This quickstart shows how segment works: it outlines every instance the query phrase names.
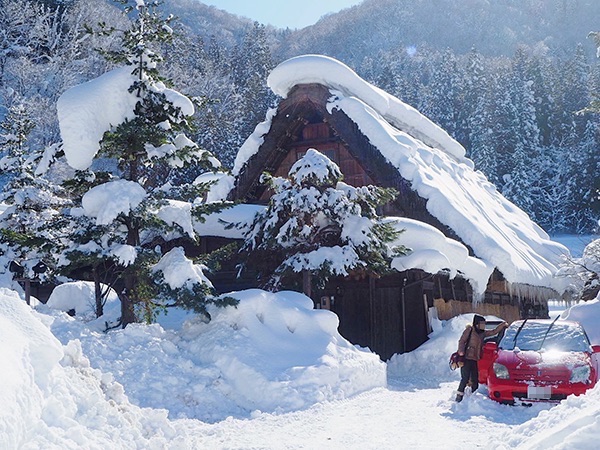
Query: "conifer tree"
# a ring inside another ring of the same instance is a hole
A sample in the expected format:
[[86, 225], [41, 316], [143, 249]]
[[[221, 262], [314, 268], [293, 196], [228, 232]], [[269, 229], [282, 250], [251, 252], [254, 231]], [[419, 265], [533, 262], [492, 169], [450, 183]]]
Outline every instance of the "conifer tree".
[[[65, 265], [71, 271], [86, 267], [97, 273], [103, 271], [116, 289], [121, 301], [121, 323], [123, 327], [142, 318], [151, 320], [157, 308], [174, 305], [185, 306], [208, 316], [207, 303], [229, 303], [231, 299], [219, 300], [212, 296], [212, 286], [202, 272], [202, 265], [189, 260], [182, 251], [174, 249], [170, 241], [175, 239], [192, 243], [197, 240], [193, 227], [193, 219], [201, 220], [202, 215], [220, 206], [202, 204], [202, 195], [208, 186], [190, 184], [174, 185], [170, 183], [173, 170], [194, 163], [214, 170], [221, 165], [210, 153], [201, 149], [185, 135], [189, 128], [189, 118], [194, 112], [192, 102], [186, 97], [167, 87], [159, 69], [162, 58], [158, 52], [159, 46], [171, 38], [170, 17], [163, 19], [158, 12], [159, 2], [146, 3], [138, 0], [135, 7], [126, 7], [125, 13], [137, 12], [137, 17], [122, 35], [122, 48], [105, 53], [111, 61], [124, 65], [131, 70], [132, 84], [122, 95], [135, 97], [133, 116], [107, 129], [100, 143], [96, 158], [106, 158], [115, 162], [117, 169], [111, 173], [81, 173], [78, 182], [71, 183], [71, 189], [78, 189], [83, 207], [78, 228], [74, 236], [75, 250], [64, 254]], [[107, 212], [96, 210], [117, 195], [126, 195], [128, 204], [124, 207]], [[165, 258], [183, 270], [175, 278], [165, 265]], [[117, 31], [101, 26], [101, 33], [113, 33]]]
[[447, 50], [443, 54], [434, 68], [430, 85], [428, 87], [428, 95], [423, 107], [422, 112], [439, 125], [453, 137], [457, 136], [458, 117], [460, 106], [458, 103], [458, 89], [456, 76], [457, 70], [457, 65], [455, 57], [451, 51]]
[[592, 232], [597, 229], [600, 216], [599, 201], [600, 191], [598, 172], [600, 168], [600, 153], [598, 149], [600, 143], [599, 124], [589, 121], [583, 137], [580, 144], [575, 147], [566, 155], [568, 166], [568, 180], [565, 187], [571, 193], [568, 204], [568, 208], [575, 213], [573, 219], [573, 224], [576, 232]]
[[480, 133], [486, 133], [490, 126], [489, 119], [490, 105], [486, 104], [486, 87], [488, 83], [482, 61], [481, 55], [473, 47], [467, 56], [466, 66], [464, 70], [461, 85], [461, 107], [458, 112], [457, 121], [457, 136], [459, 141], [468, 151], [472, 149], [472, 140], [477, 137]]
[[[401, 246], [390, 248], [400, 233], [378, 216], [375, 208], [392, 200], [396, 195], [395, 191], [374, 186], [352, 187], [342, 182], [342, 175], [337, 165], [316, 150], [311, 149], [291, 167], [288, 179], [264, 175], [264, 180], [274, 192], [266, 209], [257, 215], [248, 230], [241, 251], [244, 266], [257, 269], [264, 284], [274, 289], [298, 283], [298, 274], [309, 274], [319, 287], [331, 276], [347, 276], [351, 274], [384, 274], [390, 270], [390, 258], [394, 255], [404, 254], [407, 250]], [[305, 285], [304, 290], [308, 295], [311, 289]]]
[[[45, 178], [37, 175], [36, 170], [39, 153], [29, 148], [28, 137], [33, 127], [27, 107], [17, 98], [0, 125], [0, 172], [5, 183], [0, 194], [0, 202], [9, 206], [0, 217], [0, 240], [13, 259], [23, 267], [25, 278], [51, 278], [54, 272], [45, 270], [56, 266], [54, 255], [64, 246], [63, 233], [49, 226], [51, 222], [64, 224], [63, 209], [71, 205], [61, 188]], [[33, 267], [44, 269], [36, 272]]]
[[489, 88], [482, 92], [481, 97], [477, 101], [472, 116], [467, 119], [469, 126], [468, 142], [470, 143], [470, 156], [474, 163], [476, 169], [482, 171], [493, 184], [500, 186], [498, 176], [498, 142], [496, 139], [498, 130], [495, 118], [493, 114], [494, 110], [494, 105], [493, 100], [496, 96], [495, 88], [497, 80], [491, 79]]
[[568, 206], [572, 196], [571, 187], [569, 181], [569, 176], [568, 166], [565, 161], [564, 149], [556, 147], [545, 147], [543, 153], [532, 163], [536, 168], [538, 175], [529, 195], [535, 207], [535, 220], [543, 229], [552, 234], [568, 232], [570, 228], [568, 224], [573, 223], [573, 210]]
[[255, 22], [252, 28], [246, 33], [243, 43], [235, 53], [235, 59], [232, 63], [232, 72], [235, 85], [240, 96], [239, 100], [242, 106], [243, 122], [241, 126], [241, 133], [244, 139], [251, 134], [255, 126], [262, 121], [268, 108], [273, 105], [274, 97], [266, 83], [267, 78], [273, 67], [270, 49], [267, 40], [265, 26]]

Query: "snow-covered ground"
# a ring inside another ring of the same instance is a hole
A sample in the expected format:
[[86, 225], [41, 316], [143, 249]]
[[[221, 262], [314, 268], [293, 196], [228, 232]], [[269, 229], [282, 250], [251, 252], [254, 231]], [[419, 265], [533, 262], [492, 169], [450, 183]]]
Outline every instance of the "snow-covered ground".
[[[101, 333], [102, 322], [118, 312], [116, 300], [109, 303], [104, 318], [90, 322], [85, 310], [87, 290], [80, 285], [59, 291], [48, 305], [27, 306], [14, 291], [0, 288], [0, 357], [4, 364], [0, 376], [0, 448], [51, 448], [248, 449], [324, 448], [343, 449], [429, 448], [556, 448], [596, 449], [600, 434], [600, 387], [556, 405], [538, 404], [528, 408], [500, 405], [487, 398], [485, 386], [459, 404], [451, 401], [460, 376], [449, 369], [446, 362], [471, 314], [436, 324], [429, 341], [411, 353], [395, 356], [385, 364], [365, 349], [353, 347], [337, 333], [337, 317], [325, 310], [313, 310], [309, 299], [293, 292], [273, 294], [254, 289], [235, 294], [240, 300], [238, 307], [211, 311], [214, 320], [207, 324], [183, 312], [170, 313], [154, 325], [131, 325], [124, 330]], [[582, 320], [592, 339], [600, 339], [600, 300], [576, 306], [563, 315]], [[59, 310], [75, 307], [78, 316], [74, 318]]]

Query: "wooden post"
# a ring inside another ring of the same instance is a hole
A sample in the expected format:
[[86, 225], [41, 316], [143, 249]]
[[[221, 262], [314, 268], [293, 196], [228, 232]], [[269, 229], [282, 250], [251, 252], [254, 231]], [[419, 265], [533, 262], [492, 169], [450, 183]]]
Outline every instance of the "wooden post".
[[427, 296], [424, 292], [423, 294], [423, 300], [425, 317], [425, 321], [427, 328], [427, 334], [429, 334], [433, 331], [432, 328], [429, 315], [429, 309], [428, 305]]
[[22, 282], [23, 284], [24, 289], [25, 293], [25, 300], [28, 306], [29, 304], [30, 306], [31, 298], [31, 280], [27, 278], [16, 278], [13, 280], [18, 282], [18, 283]]
[[378, 348], [376, 340], [377, 336], [378, 328], [377, 312], [375, 306], [375, 280], [373, 276], [369, 274], [369, 297], [370, 319], [370, 349]]
[[407, 281], [406, 277], [403, 280], [403, 286], [401, 290], [401, 296], [402, 318], [402, 322], [403, 344], [402, 353], [406, 352], [406, 318], [405, 295], [405, 289]]
[[30, 305], [31, 291], [31, 280], [29, 279], [24, 279], [25, 289], [25, 298], [27, 305]]
[[303, 293], [310, 298], [311, 298], [312, 292], [312, 275], [310, 271], [306, 270], [302, 271], [303, 277]]

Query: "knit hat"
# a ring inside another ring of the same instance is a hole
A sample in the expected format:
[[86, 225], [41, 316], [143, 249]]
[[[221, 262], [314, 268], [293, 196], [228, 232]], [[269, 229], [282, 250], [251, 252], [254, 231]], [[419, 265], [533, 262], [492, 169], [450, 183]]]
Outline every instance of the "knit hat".
[[473, 320], [473, 325], [476, 329], [478, 327], [479, 323], [484, 322], [485, 322], [485, 318], [483, 316], [476, 314], [475, 313]]

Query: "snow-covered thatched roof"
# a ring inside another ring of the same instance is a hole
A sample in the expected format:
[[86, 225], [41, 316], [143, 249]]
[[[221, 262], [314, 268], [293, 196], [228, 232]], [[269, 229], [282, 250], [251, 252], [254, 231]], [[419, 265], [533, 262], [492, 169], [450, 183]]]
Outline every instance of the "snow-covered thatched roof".
[[[425, 199], [427, 211], [444, 225], [451, 229], [462, 242], [470, 247], [485, 267], [498, 268], [509, 282], [553, 288], [562, 292], [561, 281], [554, 277], [561, 260], [569, 252], [564, 246], [555, 242], [519, 208], [502, 196], [481, 172], [475, 170], [473, 162], [466, 157], [464, 148], [443, 130], [413, 108], [362, 79], [348, 67], [333, 58], [317, 55], [306, 55], [287, 60], [274, 69], [267, 82], [274, 92], [285, 99], [293, 88], [300, 85], [317, 84], [327, 87], [331, 95], [327, 102], [327, 112], [341, 111], [357, 125], [358, 129], [421, 198]], [[241, 148], [234, 165], [233, 174], [238, 177], [243, 176], [249, 160], [258, 153], [277, 113], [272, 109], [267, 115], [266, 121], [258, 125], [255, 131]]]

